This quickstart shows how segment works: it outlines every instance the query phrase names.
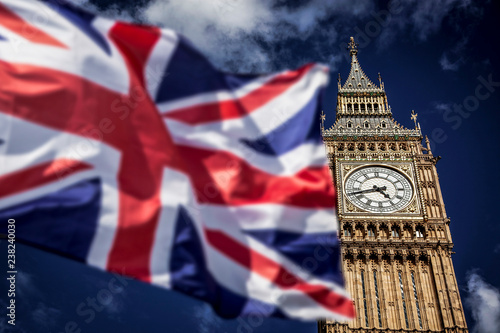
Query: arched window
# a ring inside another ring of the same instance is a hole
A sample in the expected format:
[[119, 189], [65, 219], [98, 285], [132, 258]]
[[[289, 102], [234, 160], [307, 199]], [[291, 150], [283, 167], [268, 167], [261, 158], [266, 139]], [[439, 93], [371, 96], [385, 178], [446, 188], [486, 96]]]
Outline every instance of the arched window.
[[360, 238], [364, 237], [364, 228], [363, 230], [362, 226], [358, 225], [355, 228], [355, 236]]
[[364, 307], [365, 319], [365, 324], [368, 328], [369, 325], [368, 316], [366, 293], [364, 277], [364, 272], [365, 271], [361, 270], [361, 275], [362, 291], [362, 295]]
[[410, 239], [412, 234], [412, 228], [408, 225], [406, 225], [403, 229], [403, 237], [406, 239]]
[[384, 225], [382, 225], [379, 229], [380, 236], [383, 238], [388, 239], [389, 237], [389, 229]]
[[412, 283], [414, 295], [415, 303], [416, 305], [418, 318], [420, 329], [422, 329], [422, 322], [420, 310], [419, 303], [419, 301], [416, 287], [414, 275], [414, 273], [412, 270], [411, 275]]
[[404, 286], [403, 288], [402, 272], [400, 271], [398, 271], [399, 282], [403, 308], [405, 319], [406, 327], [408, 330], [409, 326], [408, 317], [407, 312], [405, 299]]
[[[374, 283], [376, 300], [377, 311], [378, 315], [378, 319], [379, 327], [382, 327], [381, 313], [380, 310], [380, 303], [378, 290], [377, 275], [377, 273], [375, 269], [373, 272]], [[420, 312], [419, 314], [419, 319], [420, 317]]]

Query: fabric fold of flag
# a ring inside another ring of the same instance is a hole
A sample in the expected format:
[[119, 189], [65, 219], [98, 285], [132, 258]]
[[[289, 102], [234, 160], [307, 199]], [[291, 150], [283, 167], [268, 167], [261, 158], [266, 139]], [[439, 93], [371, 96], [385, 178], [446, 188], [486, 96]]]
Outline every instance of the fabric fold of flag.
[[0, 233], [7, 234], [7, 219], [16, 219], [16, 239], [54, 252], [61, 253], [92, 266], [130, 276], [149, 283], [182, 292], [210, 303], [219, 315], [232, 318], [252, 314], [307, 320], [325, 318], [344, 321], [354, 317], [353, 304], [343, 286], [335, 209], [336, 196], [318, 124], [321, 94], [328, 80], [328, 67], [311, 63], [298, 69], [265, 75], [235, 75], [220, 72], [183, 37], [170, 30], [115, 21], [99, 17], [57, 0], [0, 0]]

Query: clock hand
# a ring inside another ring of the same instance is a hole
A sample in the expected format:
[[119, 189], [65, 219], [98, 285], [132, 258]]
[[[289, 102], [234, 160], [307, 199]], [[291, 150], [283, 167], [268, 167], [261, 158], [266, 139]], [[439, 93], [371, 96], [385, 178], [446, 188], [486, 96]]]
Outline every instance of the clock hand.
[[378, 190], [376, 189], [367, 189], [369, 190], [365, 190], [353, 192], [347, 193], [350, 195], [359, 194], [366, 193], [375, 192]]
[[378, 188], [375, 184], [372, 189], [363, 190], [349, 193], [347, 194], [353, 195], [351, 194], [356, 194], [367, 193], [374, 192], [378, 191]]
[[380, 188], [377, 188], [377, 192], [381, 193], [384, 197], [390, 199], [390, 196], [384, 192], [386, 190], [386, 186], [384, 186]]

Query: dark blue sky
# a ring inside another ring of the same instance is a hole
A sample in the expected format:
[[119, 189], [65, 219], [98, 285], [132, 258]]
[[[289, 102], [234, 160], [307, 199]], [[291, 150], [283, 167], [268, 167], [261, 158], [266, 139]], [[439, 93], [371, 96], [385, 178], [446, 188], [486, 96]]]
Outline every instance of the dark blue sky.
[[[331, 10], [314, 1], [276, 1], [273, 6], [262, 4], [262, 12], [250, 6], [262, 18], [267, 11], [270, 16], [260, 25], [246, 24], [233, 29], [225, 16], [236, 15], [243, 0], [215, 0], [221, 19], [215, 20], [192, 8], [165, 6], [162, 10], [179, 11], [179, 15], [193, 14], [193, 19], [204, 24], [196, 29], [173, 21], [164, 25], [179, 29], [195, 42], [204, 38], [216, 44], [199, 46], [223, 70], [258, 71], [299, 66], [305, 62], [318, 61], [329, 63], [332, 68], [331, 82], [323, 104], [328, 126], [334, 120], [337, 88], [337, 71], [345, 78], [349, 70], [349, 61], [339, 46], [354, 35], [360, 45], [359, 60], [364, 71], [374, 82], [381, 73], [395, 119], [407, 127], [414, 126], [409, 114], [413, 108], [418, 114], [422, 130], [433, 141], [433, 154], [443, 156], [437, 166], [455, 247], [454, 266], [469, 326], [486, 333], [487, 326], [478, 326], [472, 314], [484, 305], [479, 295], [483, 292], [499, 300], [500, 277], [500, 225], [498, 215], [500, 180], [499, 166], [500, 90], [498, 20], [500, 12], [498, 1], [442, 1], [440, 5], [429, 5], [430, 1], [399, 5], [387, 20], [380, 21], [380, 15], [388, 12], [388, 2], [382, 1], [367, 5], [352, 1], [337, 1]], [[17, 252], [19, 304], [16, 328], [21, 332], [58, 332], [72, 331], [72, 325], [84, 332], [251, 332], [316, 332], [316, 325], [275, 319], [225, 320], [216, 317], [207, 305], [177, 293], [157, 288], [129, 279], [123, 280], [61, 257], [18, 244]], [[161, 17], [137, 9], [148, 8], [152, 1], [114, 1], [97, 0], [87, 7], [115, 17], [131, 17], [143, 21], [161, 21]], [[86, 304], [88, 297], [95, 298], [99, 295], [110, 304], [96, 311]], [[494, 308], [482, 320], [494, 321]], [[6, 253], [6, 243], [2, 240], [0, 253]], [[275, 28], [272, 32], [262, 28], [262, 24]], [[4, 327], [6, 318], [0, 318], [0, 328]], [[215, 46], [225, 55], [218, 58]]]

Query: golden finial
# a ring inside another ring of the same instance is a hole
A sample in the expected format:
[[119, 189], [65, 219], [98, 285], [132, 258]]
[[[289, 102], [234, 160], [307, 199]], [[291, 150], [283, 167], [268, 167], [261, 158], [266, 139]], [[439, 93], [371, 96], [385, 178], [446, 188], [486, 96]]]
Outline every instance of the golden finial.
[[349, 41], [347, 49], [349, 50], [351, 56], [357, 54], [358, 50], [357, 51], [358, 44], [356, 43], [355, 42], [353, 37], [351, 35], [350, 39], [350, 43]]
[[417, 118], [418, 114], [414, 112], [416, 111], [412, 110], [411, 117], [411, 118], [414, 122], [415, 126], [415, 128], [419, 128], [417, 126]]
[[321, 130], [324, 130], [324, 122], [326, 119], [326, 114], [325, 116], [323, 109], [320, 116], [321, 122]]

